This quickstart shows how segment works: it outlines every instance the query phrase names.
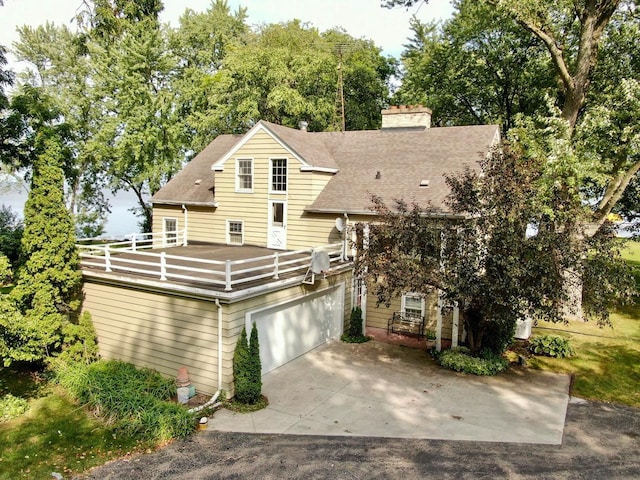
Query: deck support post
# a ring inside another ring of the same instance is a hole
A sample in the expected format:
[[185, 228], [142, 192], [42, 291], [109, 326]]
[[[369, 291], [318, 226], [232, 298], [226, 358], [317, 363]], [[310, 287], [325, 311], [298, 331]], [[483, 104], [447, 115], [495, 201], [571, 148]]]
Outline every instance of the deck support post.
[[276, 251], [274, 254], [274, 274], [273, 279], [279, 279], [279, 255]]
[[110, 248], [108, 244], [105, 247], [105, 271], [108, 272], [112, 272], [110, 260]]
[[453, 312], [452, 331], [452, 348], [456, 348], [458, 346], [459, 324], [459, 307], [457, 301], [454, 306]]
[[232, 290], [231, 281], [231, 260], [226, 260], [225, 269], [225, 283], [226, 281], [225, 291], [230, 291]]
[[166, 252], [161, 252], [160, 255], [160, 279], [164, 281], [166, 280]]

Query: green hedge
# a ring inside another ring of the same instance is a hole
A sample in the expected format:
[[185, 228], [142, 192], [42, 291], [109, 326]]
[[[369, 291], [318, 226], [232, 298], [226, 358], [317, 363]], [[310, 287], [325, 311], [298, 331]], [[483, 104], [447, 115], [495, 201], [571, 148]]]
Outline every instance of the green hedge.
[[195, 428], [195, 415], [190, 413], [182, 406], [170, 401], [176, 390], [174, 380], [162, 377], [158, 372], [147, 368], [138, 368], [131, 364], [119, 361], [106, 361], [102, 360], [89, 365], [81, 364], [60, 364], [56, 371], [56, 379], [74, 399], [96, 412], [101, 418], [114, 423], [128, 434], [145, 440], [164, 441], [174, 438], [187, 437]]
[[469, 350], [464, 347], [459, 347], [441, 352], [438, 357], [440, 365], [451, 370], [477, 375], [494, 375], [503, 371], [509, 366], [509, 362], [505, 359], [489, 352], [485, 353], [482, 357], [474, 357], [469, 354]]

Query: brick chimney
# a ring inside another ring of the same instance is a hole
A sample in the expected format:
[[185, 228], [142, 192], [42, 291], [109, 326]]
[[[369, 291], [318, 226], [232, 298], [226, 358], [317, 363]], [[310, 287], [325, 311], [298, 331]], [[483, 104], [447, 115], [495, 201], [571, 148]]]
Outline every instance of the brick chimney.
[[382, 110], [382, 130], [393, 129], [420, 130], [430, 128], [432, 110], [420, 105], [401, 105], [399, 106], [392, 106], [388, 109]]

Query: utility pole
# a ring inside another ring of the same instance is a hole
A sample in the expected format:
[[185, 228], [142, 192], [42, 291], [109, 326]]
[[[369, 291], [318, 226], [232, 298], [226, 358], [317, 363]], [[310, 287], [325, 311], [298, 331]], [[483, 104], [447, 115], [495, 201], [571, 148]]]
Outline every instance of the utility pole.
[[337, 68], [338, 72], [338, 92], [337, 92], [339, 104], [339, 114], [341, 131], [345, 132], [346, 128], [345, 101], [344, 94], [344, 54], [354, 45], [347, 43], [338, 43], [334, 45], [334, 50], [338, 57], [338, 64]]

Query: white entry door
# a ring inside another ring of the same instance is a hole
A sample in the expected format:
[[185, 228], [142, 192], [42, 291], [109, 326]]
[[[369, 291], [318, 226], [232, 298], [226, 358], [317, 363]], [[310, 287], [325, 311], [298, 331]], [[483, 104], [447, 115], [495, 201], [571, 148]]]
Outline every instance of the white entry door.
[[267, 246], [270, 248], [279, 249], [286, 249], [286, 229], [287, 205], [285, 201], [273, 200], [269, 200], [269, 213], [268, 236]]

